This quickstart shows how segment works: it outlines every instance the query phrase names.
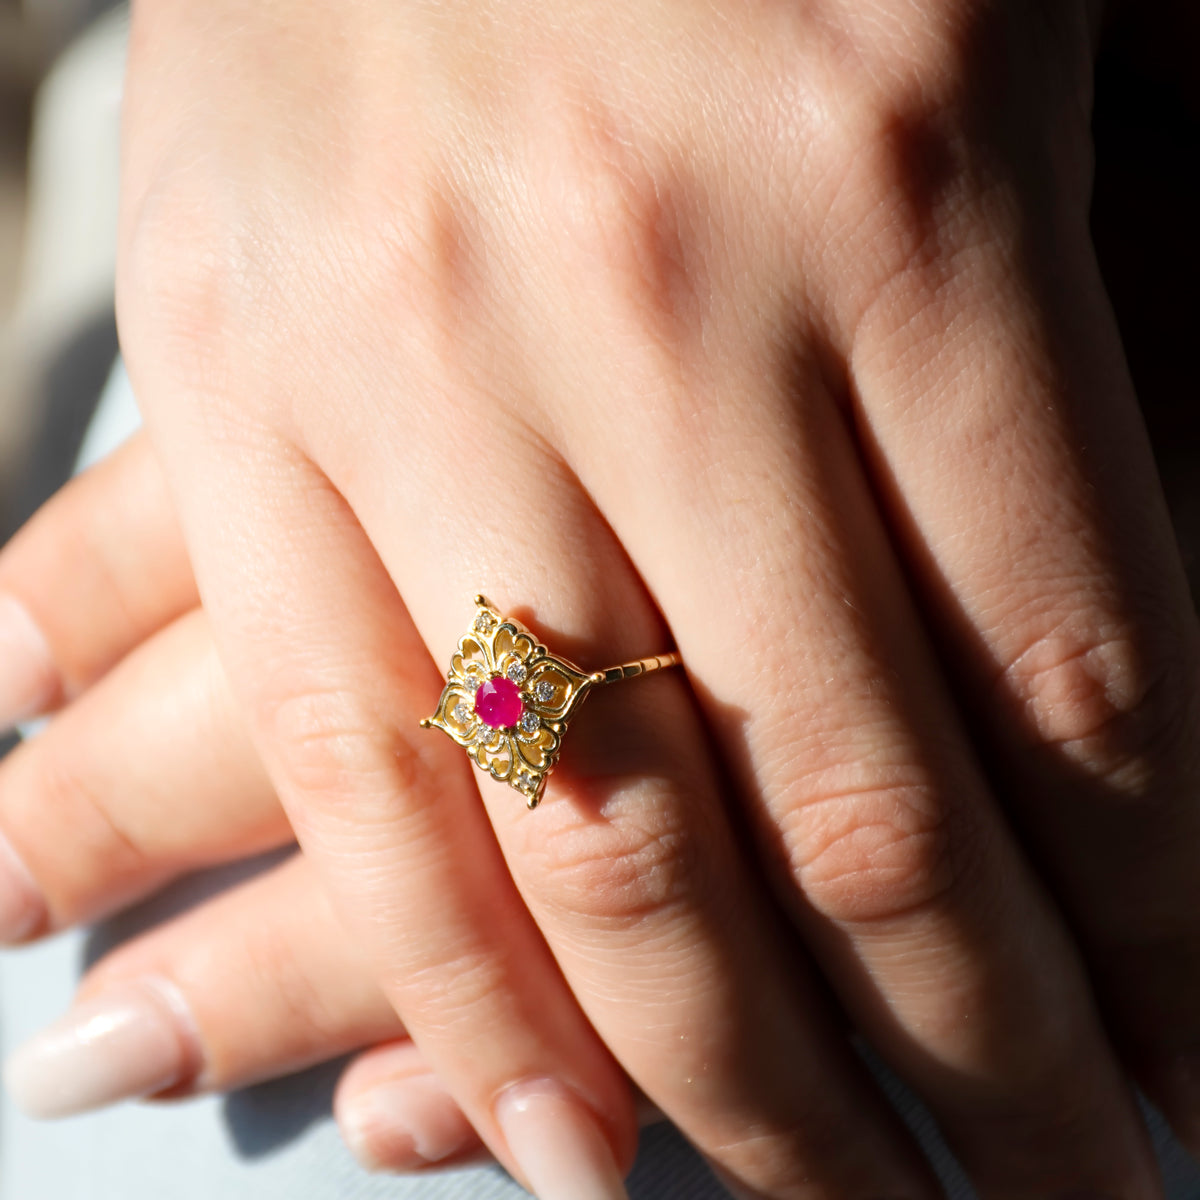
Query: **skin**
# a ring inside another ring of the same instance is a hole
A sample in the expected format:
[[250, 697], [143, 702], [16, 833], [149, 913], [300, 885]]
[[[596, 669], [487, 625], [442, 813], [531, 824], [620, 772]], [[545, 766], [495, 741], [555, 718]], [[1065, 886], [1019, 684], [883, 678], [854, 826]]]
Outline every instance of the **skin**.
[[[1123, 1072], [1131, 1070], [1190, 1138], [1198, 1115], [1186, 1084], [1197, 1043], [1197, 628], [1087, 231], [1089, 95], [1097, 9], [883, 1], [867, 6], [569, 6], [340, 5], [335, 39], [324, 6], [204, 7], [151, 2], [134, 11], [120, 297], [123, 342], [206, 608], [192, 616], [182, 552], [168, 557], [162, 595], [75, 669], [54, 630], [51, 572], [5, 571], [56, 649], [68, 693], [148, 638], [99, 685], [131, 707], [181, 671], [230, 758], [186, 777], [198, 790], [233, 781], [258, 804], [155, 844], [113, 885], [103, 863], [69, 864], [24, 787], [1, 788], [0, 820], [47, 894], [49, 922], [69, 924], [180, 869], [297, 835], [307, 858], [270, 882], [281, 897], [323, 888], [363, 956], [364, 1012], [384, 998], [486, 1145], [512, 1167], [491, 1104], [508, 1083], [548, 1075], [575, 1089], [626, 1163], [634, 1135], [631, 1078], [745, 1194], [772, 1197], [936, 1194], [913, 1149], [859, 1071], [819, 982], [932, 1108], [982, 1196], [1156, 1195], [1153, 1170]], [[416, 729], [480, 589], [588, 666], [678, 645], [688, 668], [594, 699], [537, 814], [473, 774], [455, 746]], [[143, 802], [167, 770], [214, 741], [181, 738], [144, 766]], [[4, 768], [36, 781], [53, 757], [35, 743]], [[118, 779], [120, 757], [95, 747], [78, 777]], [[134, 446], [122, 468], [155, 489], [155, 457]], [[98, 688], [71, 705], [80, 729], [100, 729]], [[141, 544], [178, 546], [150, 505]]]

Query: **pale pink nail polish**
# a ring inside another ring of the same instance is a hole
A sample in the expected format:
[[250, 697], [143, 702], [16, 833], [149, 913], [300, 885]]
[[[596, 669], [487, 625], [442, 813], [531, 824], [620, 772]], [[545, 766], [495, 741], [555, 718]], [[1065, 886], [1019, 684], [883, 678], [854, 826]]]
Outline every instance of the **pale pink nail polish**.
[[197, 1042], [177, 989], [165, 980], [145, 979], [121, 984], [71, 1009], [65, 1016], [18, 1048], [5, 1063], [4, 1082], [16, 1105], [29, 1115], [38, 1118], [56, 1118], [102, 1107], [122, 1100], [148, 1096], [178, 1084], [196, 1074], [198, 1063]]
[[11, 595], [0, 593], [0, 730], [8, 730], [19, 722], [41, 714], [55, 701], [59, 686], [58, 674], [47, 640], [23, 604]]
[[361, 1164], [369, 1170], [414, 1170], [444, 1162], [480, 1145], [477, 1136], [459, 1107], [433, 1074], [386, 1080], [347, 1100], [338, 1113], [339, 1126], [349, 1148]]
[[44, 923], [46, 915], [45, 904], [38, 887], [21, 858], [6, 836], [0, 831], [0, 944], [15, 944], [31, 936]]
[[543, 1079], [518, 1083], [501, 1093], [495, 1104], [495, 1115], [513, 1158], [537, 1200], [629, 1200], [609, 1143], [592, 1113], [576, 1095], [555, 1080]]

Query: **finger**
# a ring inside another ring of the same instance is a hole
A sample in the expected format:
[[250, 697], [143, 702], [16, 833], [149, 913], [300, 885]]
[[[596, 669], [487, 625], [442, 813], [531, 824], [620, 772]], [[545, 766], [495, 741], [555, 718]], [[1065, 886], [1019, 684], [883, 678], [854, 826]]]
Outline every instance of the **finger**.
[[[455, 1167], [492, 1158], [441, 1081], [430, 1072], [427, 1061], [411, 1041], [403, 1040], [372, 1047], [357, 1055], [340, 1077], [334, 1097], [334, 1114], [343, 1138], [360, 1163], [371, 1171], [411, 1172]], [[663, 1114], [642, 1096], [638, 1109], [639, 1126], [644, 1129], [665, 1120]]]
[[[418, 729], [413, 694], [437, 697], [441, 681], [384, 572], [343, 503], [313, 471], [293, 459], [271, 478], [290, 482], [269, 504], [249, 500], [256, 539], [278, 558], [255, 584], [256, 608], [248, 613], [229, 602], [246, 591], [197, 527], [197, 567], [228, 625], [226, 656], [256, 716], [261, 745], [300, 840], [340, 893], [348, 926], [373, 947], [386, 989], [419, 1045], [494, 1153], [547, 1200], [591, 1187], [597, 1196], [620, 1195], [616, 1163], [628, 1164], [634, 1125], [626, 1081], [580, 1012], [514, 888], [459, 747]], [[595, 996], [615, 993], [602, 1024], [635, 1079], [674, 1118], [691, 1117], [691, 1134], [767, 1195], [798, 1195], [802, 1180], [822, 1179], [848, 1196], [934, 1193], [912, 1147], [863, 1075], [799, 970], [771, 914], [756, 912], [743, 874], [726, 884], [720, 874], [730, 850], [695, 721], [677, 680], [675, 690], [643, 696], [642, 705], [666, 705], [663, 758], [626, 764], [612, 781], [614, 819], [590, 819], [587, 799], [557, 807], [559, 828], [528, 829], [525, 862], [544, 838], [562, 865], [549, 872], [591, 945], [579, 944], [572, 984], [587, 982], [593, 1020], [601, 1010]], [[569, 484], [546, 507], [562, 513], [564, 544], [593, 546], [609, 569], [612, 545]], [[398, 572], [424, 574], [429, 530], [411, 519], [386, 522]], [[625, 598], [597, 613], [597, 576], [565, 587], [576, 621], [611, 622]], [[427, 580], [423, 597], [444, 620], [450, 615], [442, 589], [463, 567], [448, 556], [443, 545], [436, 596]], [[321, 630], [321, 641], [295, 662], [293, 629]], [[382, 453], [403, 474], [421, 438]], [[245, 668], [251, 648], [269, 662], [289, 662], [277, 676]], [[617, 734], [646, 725], [650, 709], [633, 704]], [[647, 768], [664, 772], [667, 784], [620, 778]], [[354, 468], [360, 478], [384, 479], [368, 454]], [[607, 921], [584, 898], [590, 875]], [[644, 609], [631, 632], [655, 628]], [[509, 812], [532, 816], [506, 791]]]
[[[620, 434], [597, 421], [580, 429], [571, 450], [585, 485], [601, 504], [663, 607], [746, 794], [757, 805], [764, 854], [779, 867], [781, 894], [856, 1023], [930, 1104], [982, 1195], [1046, 1196], [1093, 1188], [1154, 1195], [1154, 1168], [1140, 1119], [1116, 1063], [1070, 940], [1004, 826], [948, 698], [819, 364], [800, 346], [787, 376], [756, 342], [739, 360], [737, 332], [723, 331], [721, 361], [703, 360], [677, 400], [649, 406]], [[752, 395], [766, 377], [779, 389], [748, 409], [705, 399], [698, 423], [694, 397]], [[594, 376], [597, 390], [651, 391], [624, 367]], [[721, 473], [695, 472], [689, 441], [721, 446]]]
[[[1020, 228], [975, 197], [964, 234], [976, 249], [897, 274], [885, 287], [889, 298], [862, 321], [853, 367], [878, 478], [888, 494], [945, 652], [974, 708], [1013, 814], [1072, 920], [1115, 1033], [1142, 1081], [1192, 1147], [1200, 1149], [1200, 776], [1200, 631], [1088, 231], [1086, 203], [1057, 208], [1010, 181], [1000, 213], [1022, 213]], [[898, 329], [886, 314], [919, 311], [920, 319]], [[950, 312], [961, 336], [941, 336]]]
[[225, 1091], [289, 1073], [375, 1042], [400, 1037], [404, 1031], [367, 965], [338, 924], [310, 865], [300, 855], [121, 946], [93, 965], [81, 983], [73, 1006], [65, 1017], [15, 1051], [5, 1066], [5, 1084], [21, 1108], [37, 1117], [59, 1117], [136, 1097], [188, 1095], [203, 1091]]
[[[934, 1186], [855, 1059], [774, 912], [746, 866], [722, 805], [712, 760], [683, 676], [674, 673], [589, 698], [581, 729], [571, 731], [570, 760], [554, 775], [555, 796], [531, 814], [513, 789], [484, 779], [484, 801], [514, 877], [582, 1007], [633, 1080], [727, 1176], [755, 1195], [788, 1196], [823, 1187], [831, 1195], [932, 1194]], [[375, 484], [384, 461], [404, 451], [384, 445], [346, 472], [348, 492], [413, 608], [424, 618], [428, 641], [450, 646], [475, 616], [447, 621], [446, 589], [466, 591], [475, 570], [514, 596], [529, 591], [528, 563], [554, 581], [534, 591], [538, 628], [556, 630], [553, 643], [598, 666], [665, 644], [659, 620], [612, 534], [562, 463], [527, 439], [509, 439], [497, 428], [486, 461], [472, 464], [473, 488], [504, 499], [494, 515], [440, 511], [421, 521], [401, 520], [402, 497]], [[434, 552], [435, 539], [442, 548], [442, 569], [435, 575], [413, 568]], [[470, 569], [446, 547], [473, 546]], [[425, 452], [434, 479], [450, 465]], [[520, 454], [522, 488], [505, 468]]]
[[0, 868], [0, 937], [10, 942], [59, 930], [115, 910], [188, 870], [244, 857], [292, 841], [291, 830], [231, 695], [214, 648], [206, 616], [197, 608], [151, 638], [48, 724], [41, 735], [20, 745], [0, 764]]
[[430, 1070], [426, 1059], [411, 1041], [405, 1040], [374, 1047], [357, 1056], [340, 1078], [334, 1097], [334, 1115], [346, 1144], [360, 1164], [372, 1171], [412, 1172], [460, 1166], [470, 1162], [491, 1160], [491, 1155], [448, 1090]]
[[[556, 1137], [575, 1157], [580, 1177], [598, 1197], [620, 1194], [617, 1162], [628, 1163], [635, 1137], [625, 1081], [580, 1012], [511, 883], [459, 751], [421, 733], [416, 696], [437, 693], [437, 674], [388, 578], [341, 499], [308, 463], [273, 442], [254, 451], [281, 463], [270, 472], [270, 501], [243, 478], [230, 487], [236, 457], [227, 448], [204, 468], [208, 480], [226, 492], [199, 520], [184, 508], [184, 520], [193, 534], [198, 576], [213, 584], [214, 627], [225, 640], [221, 650], [255, 723], [258, 741], [301, 844], [329, 881], [347, 931], [369, 951], [384, 989], [429, 1060], [488, 1142], [523, 1177], [538, 1175], [538, 1161], [516, 1162], [508, 1146], [549, 1105], [559, 1112]], [[211, 543], [209, 529], [234, 518], [226, 506], [236, 494], [246, 503], [238, 515], [252, 559]], [[191, 474], [206, 455], [171, 464]]]
[[140, 433], [106, 459], [65, 485], [0, 552], [0, 648], [5, 666], [0, 674], [0, 728], [43, 713], [83, 691], [137, 644], [198, 602], [193, 577], [162, 474], [145, 436]]

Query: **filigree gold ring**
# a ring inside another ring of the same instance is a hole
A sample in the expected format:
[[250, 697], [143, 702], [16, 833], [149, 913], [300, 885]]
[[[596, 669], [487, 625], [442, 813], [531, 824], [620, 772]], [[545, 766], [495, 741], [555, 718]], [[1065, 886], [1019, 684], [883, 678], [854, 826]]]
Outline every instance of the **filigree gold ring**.
[[502, 615], [483, 595], [473, 597], [477, 610], [471, 629], [459, 640], [435, 714], [421, 721], [422, 728], [438, 727], [466, 750], [477, 766], [521, 792], [531, 809], [540, 802], [548, 776], [557, 762], [568, 723], [592, 687], [635, 677], [680, 664], [680, 656], [674, 652], [628, 662], [594, 672], [585, 671], [547, 649], [519, 621]]

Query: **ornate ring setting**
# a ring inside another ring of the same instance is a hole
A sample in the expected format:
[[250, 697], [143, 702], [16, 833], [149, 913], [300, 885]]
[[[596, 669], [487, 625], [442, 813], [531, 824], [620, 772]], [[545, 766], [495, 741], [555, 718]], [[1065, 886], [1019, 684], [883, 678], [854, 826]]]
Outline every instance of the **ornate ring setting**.
[[474, 596], [477, 611], [471, 629], [459, 640], [435, 714], [419, 722], [423, 728], [437, 727], [466, 749], [477, 766], [519, 791], [532, 809], [540, 802], [548, 776], [557, 763], [568, 722], [593, 687], [642, 675], [681, 663], [676, 652], [627, 662], [589, 673], [550, 651], [518, 620], [504, 616], [482, 595]]

